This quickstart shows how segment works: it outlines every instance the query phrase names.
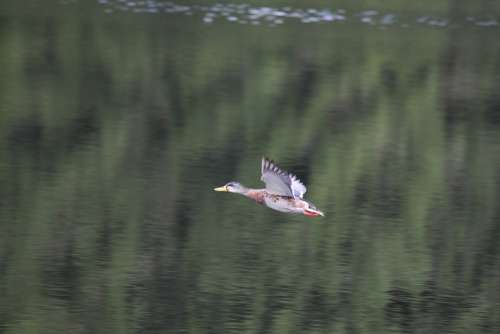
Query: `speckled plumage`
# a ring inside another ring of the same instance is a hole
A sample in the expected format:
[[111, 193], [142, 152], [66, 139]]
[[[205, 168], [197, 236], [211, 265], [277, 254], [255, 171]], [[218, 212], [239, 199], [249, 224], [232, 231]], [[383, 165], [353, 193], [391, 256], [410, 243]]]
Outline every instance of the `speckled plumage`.
[[230, 182], [225, 185], [213, 190], [239, 193], [260, 203], [265, 205], [272, 209], [282, 212], [303, 214], [307, 216], [323, 216], [324, 214], [320, 211], [311, 203], [303, 199], [303, 197], [307, 190], [305, 186], [296, 176], [281, 169], [272, 161], [262, 157], [261, 166], [261, 179], [267, 186], [263, 189], [250, 189], [243, 186], [237, 182]]

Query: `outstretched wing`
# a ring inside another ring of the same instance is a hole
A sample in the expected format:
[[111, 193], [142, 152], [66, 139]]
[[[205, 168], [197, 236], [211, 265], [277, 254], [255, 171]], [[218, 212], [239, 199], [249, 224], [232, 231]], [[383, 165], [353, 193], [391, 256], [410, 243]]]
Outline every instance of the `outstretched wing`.
[[306, 186], [294, 175], [292, 175], [290, 174], [292, 181], [291, 187], [294, 195], [294, 197], [303, 198], [303, 197], [307, 190]]
[[262, 158], [261, 171], [261, 179], [266, 185], [266, 190], [271, 193], [292, 197], [302, 198], [307, 190], [305, 186], [296, 176], [285, 171], [281, 169], [277, 166], [271, 161], [265, 158]]

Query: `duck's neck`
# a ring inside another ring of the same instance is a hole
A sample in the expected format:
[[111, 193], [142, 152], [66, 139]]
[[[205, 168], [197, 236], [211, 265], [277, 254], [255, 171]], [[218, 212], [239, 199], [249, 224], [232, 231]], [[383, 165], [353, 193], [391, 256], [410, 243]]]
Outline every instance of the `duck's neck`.
[[245, 188], [243, 193], [242, 191], [241, 194], [249, 198], [254, 200], [259, 203], [263, 203], [264, 201], [264, 189], [259, 189]]

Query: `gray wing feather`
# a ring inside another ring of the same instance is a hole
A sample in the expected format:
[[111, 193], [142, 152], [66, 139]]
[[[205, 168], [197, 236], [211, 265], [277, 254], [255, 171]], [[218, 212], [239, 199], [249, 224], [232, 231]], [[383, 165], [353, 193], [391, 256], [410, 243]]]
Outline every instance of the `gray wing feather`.
[[291, 187], [294, 194], [294, 197], [303, 198], [303, 195], [306, 193], [307, 189], [305, 185], [294, 175], [290, 175], [292, 179], [292, 182]]
[[271, 161], [263, 157], [261, 167], [261, 179], [266, 185], [266, 190], [272, 193], [291, 197], [302, 198], [307, 189], [298, 178], [294, 175], [282, 170]]

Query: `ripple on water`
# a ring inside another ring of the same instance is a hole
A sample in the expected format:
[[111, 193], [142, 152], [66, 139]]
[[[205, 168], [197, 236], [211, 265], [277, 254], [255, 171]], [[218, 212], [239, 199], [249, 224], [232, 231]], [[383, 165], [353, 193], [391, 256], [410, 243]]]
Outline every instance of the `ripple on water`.
[[443, 28], [451, 25], [455, 26], [498, 27], [499, 23], [497, 18], [488, 16], [480, 18], [468, 16], [461, 19], [454, 19], [454, 23], [450, 18], [425, 15], [405, 19], [396, 13], [384, 13], [374, 9], [369, 9], [357, 12], [348, 13], [345, 9], [314, 8], [310, 7], [305, 9], [288, 6], [281, 7], [259, 6], [252, 6], [248, 4], [218, 3], [211, 5], [186, 5], [169, 1], [153, 0], [141, 1], [119, 0], [98, 0], [99, 4], [104, 7], [104, 12], [108, 14], [127, 11], [139, 14], [149, 14], [158, 13], [194, 15], [199, 16], [201, 21], [207, 24], [212, 24], [220, 20], [233, 23], [257, 25], [263, 24], [273, 26], [295, 21], [307, 24], [330, 23], [349, 21], [358, 22], [369, 25], [385, 27], [389, 26], [408, 27], [412, 25], [427, 26], [437, 28]]

